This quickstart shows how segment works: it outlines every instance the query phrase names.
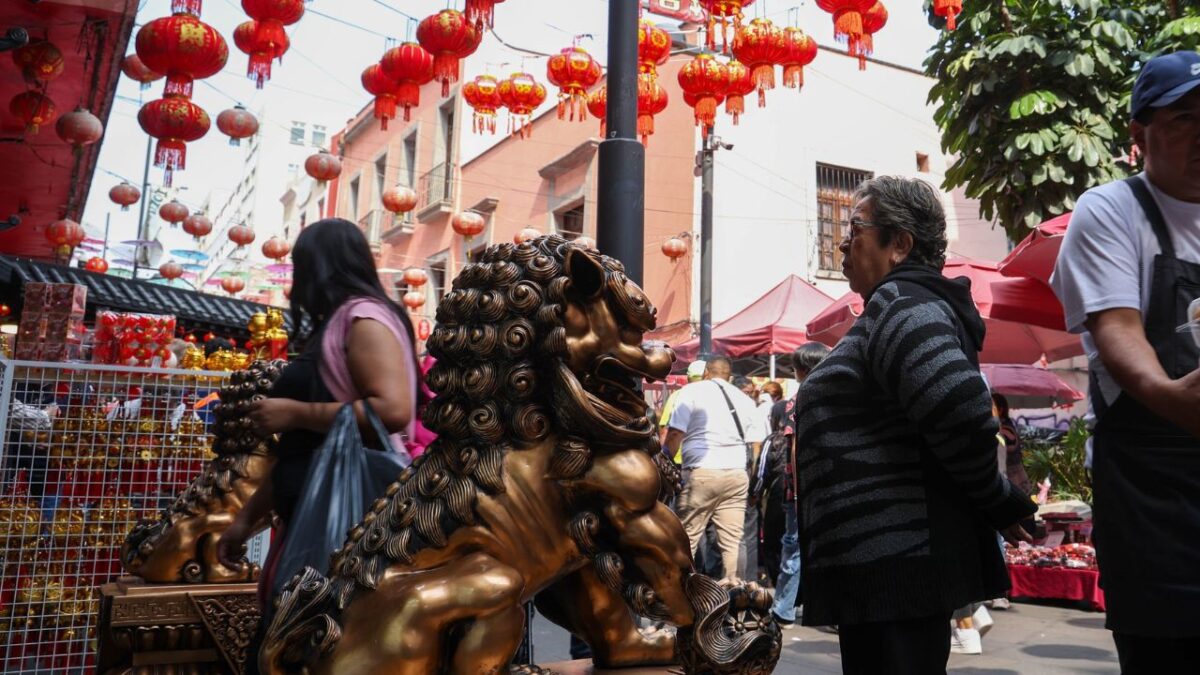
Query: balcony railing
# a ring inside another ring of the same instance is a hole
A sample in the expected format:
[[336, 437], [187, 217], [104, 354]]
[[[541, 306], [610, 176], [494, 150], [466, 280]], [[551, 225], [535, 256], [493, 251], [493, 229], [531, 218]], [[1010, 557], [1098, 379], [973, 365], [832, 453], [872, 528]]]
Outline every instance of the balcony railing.
[[384, 223], [388, 221], [391, 214], [381, 209], [372, 209], [359, 219], [358, 224], [363, 231], [369, 243], [373, 247], [377, 247], [380, 243], [381, 229]]
[[419, 202], [417, 208], [418, 218], [434, 210], [448, 210], [452, 208], [454, 191], [453, 165], [446, 163], [442, 163], [435, 166], [419, 178], [418, 185]]

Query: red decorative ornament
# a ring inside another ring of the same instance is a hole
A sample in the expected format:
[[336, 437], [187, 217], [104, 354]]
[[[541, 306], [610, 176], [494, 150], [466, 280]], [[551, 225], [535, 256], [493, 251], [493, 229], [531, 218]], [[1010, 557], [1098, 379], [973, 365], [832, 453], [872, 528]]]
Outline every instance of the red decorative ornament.
[[12, 310], [10, 306], [6, 304], [0, 304], [0, 318], [6, 318], [12, 314]]
[[451, 220], [451, 224], [454, 231], [459, 235], [470, 238], [483, 232], [486, 225], [484, 218], [478, 213], [471, 211], [464, 211], [455, 214]]
[[290, 246], [287, 241], [277, 236], [273, 236], [264, 242], [261, 249], [264, 256], [272, 260], [280, 261], [287, 257], [290, 252]]
[[323, 183], [337, 178], [340, 174], [342, 168], [340, 160], [336, 157], [324, 150], [320, 150], [319, 152], [308, 157], [305, 162], [305, 170], [308, 175], [314, 179]]
[[129, 206], [137, 202], [141, 196], [140, 190], [127, 182], [124, 181], [110, 189], [109, 194], [110, 200], [121, 206], [121, 211], [128, 211]]
[[245, 289], [246, 284], [244, 280], [238, 277], [230, 277], [226, 277], [221, 280], [221, 288], [231, 295], [235, 295]]
[[13, 61], [22, 72], [23, 77], [28, 81], [50, 82], [61, 76], [65, 68], [65, 61], [61, 50], [51, 42], [44, 40], [30, 42], [14, 50], [12, 54]]
[[858, 54], [859, 70], [865, 70], [867, 57], [873, 53], [873, 35], [881, 30], [886, 25], [888, 18], [888, 13], [886, 8], [882, 3], [877, 1], [874, 5], [863, 14], [863, 35], [860, 43], [861, 47]]
[[30, 134], [38, 134], [41, 125], [47, 124], [53, 121], [57, 113], [56, 106], [52, 99], [38, 91], [30, 90], [18, 94], [10, 100], [9, 111], [25, 124], [25, 131]]
[[149, 88], [152, 82], [162, 79], [164, 75], [154, 71], [145, 66], [141, 59], [135, 53], [126, 56], [122, 62], [121, 68], [123, 73], [132, 80], [139, 82], [141, 90], [145, 90]]
[[73, 249], [81, 243], [85, 237], [85, 231], [80, 224], [72, 220], [64, 218], [55, 221], [49, 225], [45, 233], [47, 240], [58, 249], [65, 248], [69, 249]]
[[784, 33], [768, 19], [756, 18], [740, 31], [733, 41], [732, 49], [735, 56], [749, 68], [759, 94], [759, 107], [765, 107], [765, 92], [775, 86], [774, 66], [781, 63], [788, 57], [788, 47]]
[[260, 21], [267, 21], [272, 20], [280, 22], [284, 26], [295, 24], [303, 17], [305, 9], [305, 0], [242, 0], [241, 4], [244, 12], [251, 18]]
[[529, 73], [517, 72], [499, 83], [498, 91], [502, 104], [509, 109], [509, 134], [515, 134], [521, 138], [528, 138], [533, 130], [530, 124], [533, 112], [546, 100], [546, 88]]
[[255, 80], [257, 88], [261, 89], [266, 81], [270, 79], [273, 61], [281, 58], [290, 46], [290, 42], [282, 26], [274, 25], [269, 26], [254, 20], [237, 25], [233, 33], [235, 47], [249, 56], [247, 71], [248, 78]]
[[138, 55], [146, 67], [156, 72], [163, 73], [167, 79], [164, 95], [178, 94], [191, 97], [194, 80], [213, 76], [225, 66], [228, 58], [228, 47], [224, 39], [216, 29], [190, 14], [175, 14], [171, 16], [157, 18], [144, 25], [137, 34], [135, 46]]
[[416, 287], [420, 287], [427, 283], [428, 276], [424, 269], [414, 267], [404, 270], [403, 277], [404, 282], [410, 286]]
[[606, 122], [607, 90], [606, 85], [602, 85], [588, 95], [587, 104], [587, 109], [589, 113], [600, 120], [600, 137], [603, 138], [606, 134]]
[[425, 319], [421, 319], [418, 323], [416, 332], [419, 340], [427, 340], [432, 331], [432, 327], [429, 321]]
[[573, 122], [578, 114], [580, 122], [586, 119], [587, 92], [601, 77], [601, 68], [593, 57], [580, 47], [565, 48], [558, 54], [551, 56], [547, 64], [547, 79], [560, 89], [558, 96], [558, 118], [563, 119], [569, 116]]
[[947, 30], [955, 31], [957, 17], [962, 11], [962, 0], [934, 0], [933, 6], [934, 14], [945, 18]]
[[477, 76], [471, 81], [463, 85], [462, 92], [464, 100], [473, 110], [473, 131], [481, 134], [486, 130], [494, 135], [497, 109], [503, 107], [503, 102], [499, 94], [499, 82], [491, 75], [484, 74]]
[[655, 75], [647, 73], [638, 76], [638, 82], [637, 131], [644, 146], [648, 144], [648, 139], [654, 132], [654, 116], [665, 110], [669, 102], [669, 98], [666, 92], [658, 83]]
[[783, 85], [790, 88], [801, 89], [804, 84], [803, 68], [811, 63], [816, 57], [818, 50], [817, 42], [801, 29], [797, 27], [787, 27], [782, 30], [787, 48], [786, 56], [780, 63], [783, 67]]
[[385, 74], [397, 84], [395, 92], [396, 105], [403, 109], [404, 121], [409, 121], [411, 108], [419, 106], [420, 87], [431, 81], [434, 75], [434, 57], [417, 42], [405, 42], [389, 50], [383, 56], [380, 63]]
[[587, 236], [579, 236], [570, 242], [586, 249], [594, 250], [598, 247], [595, 239]]
[[661, 249], [662, 253], [673, 261], [674, 261], [686, 254], [688, 248], [686, 242], [680, 238], [676, 237], [672, 237], [663, 242]]
[[752, 4], [755, 0], [699, 0], [699, 4], [706, 10], [708, 17], [706, 30], [708, 50], [715, 50], [715, 27], [719, 23], [721, 28], [723, 49], [723, 53], [728, 53], [730, 42], [729, 34], [731, 27], [735, 38], [740, 31], [744, 8]]
[[751, 75], [751, 70], [734, 57], [726, 64], [729, 75], [729, 85], [727, 91], [727, 98], [725, 102], [725, 112], [731, 116], [734, 125], [738, 124], [741, 115], [745, 113], [744, 97], [756, 90], [756, 85]]
[[519, 245], [537, 238], [537, 237], [541, 236], [541, 232], [534, 228], [523, 228], [514, 235], [514, 243]]
[[638, 52], [639, 72], [645, 74], [656, 74], [657, 67], [666, 63], [670, 56], [672, 43], [670, 35], [667, 31], [655, 25], [652, 21], [642, 18], [639, 22], [638, 35]]
[[384, 192], [381, 199], [384, 208], [390, 212], [395, 213], [406, 213], [412, 211], [416, 206], [418, 201], [418, 197], [415, 191], [406, 186], [397, 185]]
[[490, 29], [494, 24], [494, 5], [499, 4], [505, 0], [466, 0], [464, 12], [468, 21], [474, 22], [477, 30], [482, 31], [485, 26]]
[[413, 312], [425, 304], [426, 300], [424, 292], [415, 291], [409, 291], [404, 294], [402, 299], [404, 304]]
[[198, 140], [208, 132], [211, 122], [207, 112], [182, 95], [171, 95], [164, 98], [149, 102], [142, 107], [138, 114], [139, 124], [148, 135], [158, 139], [155, 152], [155, 166], [164, 167], [164, 184], [171, 187], [173, 172], [186, 168], [186, 143]]
[[73, 111], [61, 116], [56, 123], [56, 132], [60, 139], [72, 145], [76, 153], [82, 152], [83, 147], [95, 143], [103, 136], [104, 128], [100, 120], [87, 109], [80, 106]]
[[380, 128], [386, 131], [388, 122], [395, 117], [397, 104], [395, 93], [399, 86], [397, 82], [388, 77], [379, 63], [369, 65], [361, 74], [361, 84], [368, 92], [374, 96], [374, 117], [380, 121]]
[[182, 228], [184, 232], [192, 236], [198, 241], [212, 231], [213, 226], [211, 221], [206, 215], [197, 213], [189, 216], [183, 221]]
[[419, 23], [416, 33], [419, 44], [433, 56], [434, 78], [442, 83], [441, 95], [446, 97], [449, 92], [449, 85], [459, 80], [459, 61], [475, 52], [482, 40], [482, 31], [462, 13], [452, 9], [446, 9], [424, 19]]
[[159, 273], [162, 278], [172, 281], [181, 277], [184, 271], [181, 265], [173, 261], [172, 261], [161, 264], [159, 268]]
[[862, 48], [861, 43], [863, 35], [863, 14], [871, 8], [876, 0], [816, 0], [816, 4], [823, 10], [833, 15], [835, 39], [846, 44], [849, 55], [857, 57], [860, 53]]
[[684, 92], [692, 97], [696, 124], [702, 127], [702, 133], [706, 134], [715, 121], [716, 107], [727, 92], [729, 84], [729, 72], [727, 67], [709, 54], [699, 54], [681, 68], [678, 74], [678, 81]]
[[250, 227], [238, 224], [230, 228], [228, 232], [228, 238], [237, 245], [239, 249], [252, 243], [255, 239], [255, 233]]
[[240, 146], [241, 139], [247, 138], [256, 134], [259, 129], [259, 123], [255, 116], [241, 105], [237, 104], [233, 108], [222, 111], [217, 117], [216, 123], [219, 130], [230, 138], [229, 145]]
[[159, 209], [159, 216], [165, 221], [169, 223], [173, 226], [183, 222], [190, 216], [189, 208], [177, 200], [174, 199], [161, 205]]
[[109, 268], [108, 262], [104, 259], [100, 257], [90, 257], [85, 264], [85, 269], [92, 272], [103, 274], [107, 272]]

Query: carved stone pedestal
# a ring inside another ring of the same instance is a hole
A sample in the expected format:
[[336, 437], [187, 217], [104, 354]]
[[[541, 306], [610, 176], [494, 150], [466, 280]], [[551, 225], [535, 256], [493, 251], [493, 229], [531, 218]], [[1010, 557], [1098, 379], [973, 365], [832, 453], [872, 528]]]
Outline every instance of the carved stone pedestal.
[[177, 585], [149, 584], [136, 577], [124, 577], [101, 587], [98, 672], [106, 674], [159, 675], [243, 674], [248, 650], [261, 617], [256, 594], [256, 584], [199, 584]]

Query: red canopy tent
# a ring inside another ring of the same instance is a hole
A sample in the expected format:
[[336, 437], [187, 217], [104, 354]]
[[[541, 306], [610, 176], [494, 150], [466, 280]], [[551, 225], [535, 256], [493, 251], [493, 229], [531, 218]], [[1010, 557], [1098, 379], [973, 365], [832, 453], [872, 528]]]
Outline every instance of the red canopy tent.
[[996, 265], [1004, 276], [1033, 278], [1048, 285], [1071, 215], [1067, 213], [1046, 221], [1035, 227], [1031, 233], [1014, 247], [1012, 251]]
[[[808, 340], [805, 327], [808, 321], [833, 301], [832, 297], [795, 275], [790, 275], [776, 286], [739, 312], [713, 328], [713, 350], [735, 359], [789, 354]], [[678, 359], [677, 363], [685, 365], [699, 356], [699, 339], [695, 338], [674, 348]]]
[[1036, 366], [1015, 364], [981, 364], [981, 371], [986, 377], [993, 392], [1005, 395], [1012, 408], [1028, 408], [1070, 404], [1083, 399], [1086, 395], [1070, 385], [1053, 372]]

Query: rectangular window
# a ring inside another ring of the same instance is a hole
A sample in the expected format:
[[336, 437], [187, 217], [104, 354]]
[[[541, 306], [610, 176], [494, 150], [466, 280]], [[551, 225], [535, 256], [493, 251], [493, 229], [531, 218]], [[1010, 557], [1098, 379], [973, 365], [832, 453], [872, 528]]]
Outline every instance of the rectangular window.
[[317, 213], [318, 219], [325, 218], [325, 198], [318, 199], [318, 204]]
[[326, 128], [324, 125], [314, 124], [312, 128], [312, 145], [318, 147], [324, 146], [327, 136]]
[[417, 166], [417, 156], [416, 147], [417, 137], [415, 132], [404, 139], [402, 155], [403, 163], [400, 177], [398, 182], [412, 188], [416, 188]]
[[818, 238], [819, 244], [819, 266], [822, 271], [841, 272], [842, 256], [839, 248], [848, 231], [850, 215], [853, 208], [853, 195], [858, 186], [874, 175], [869, 172], [818, 163], [816, 167], [817, 183]]
[[350, 216], [349, 220], [354, 221], [358, 221], [358, 203], [359, 195], [360, 179], [356, 177], [349, 183], [349, 200], [348, 209]]
[[434, 317], [441, 298], [447, 291], [450, 280], [448, 276], [447, 263], [450, 254], [446, 250], [427, 259], [426, 268], [428, 275], [428, 287], [427, 304], [423, 307], [425, 316]]
[[374, 164], [375, 192], [375, 198], [376, 208], [382, 208], [382, 197], [387, 188], [386, 180], [387, 166], [387, 155], [385, 154], [376, 159]]
[[555, 225], [557, 233], [569, 240], [572, 240], [583, 235], [585, 218], [584, 207], [584, 203], [581, 203], [569, 209], [560, 211], [555, 213]]
[[303, 145], [305, 141], [306, 129], [305, 123], [293, 121], [290, 134], [290, 144]]

